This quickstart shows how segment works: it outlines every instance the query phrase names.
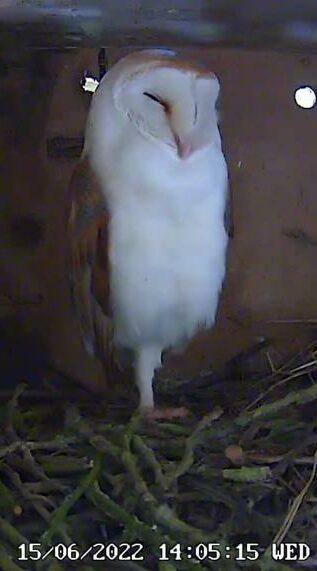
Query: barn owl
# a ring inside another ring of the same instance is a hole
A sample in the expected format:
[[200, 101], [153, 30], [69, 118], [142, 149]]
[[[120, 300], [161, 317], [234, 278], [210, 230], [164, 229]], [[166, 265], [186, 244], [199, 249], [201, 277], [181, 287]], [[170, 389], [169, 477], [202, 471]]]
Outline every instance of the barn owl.
[[70, 269], [73, 295], [85, 348], [108, 362], [114, 347], [133, 350], [136, 382], [140, 393], [140, 407], [145, 410], [154, 408], [152, 382], [155, 369], [161, 365], [162, 351], [186, 343], [201, 328], [213, 326], [225, 272], [227, 237], [224, 220], [228, 183], [227, 165], [222, 150], [216, 110], [219, 82], [214, 74], [165, 51], [146, 50], [125, 56], [104, 76], [93, 97], [87, 123], [83, 154], [71, 180], [68, 224], [71, 247]]

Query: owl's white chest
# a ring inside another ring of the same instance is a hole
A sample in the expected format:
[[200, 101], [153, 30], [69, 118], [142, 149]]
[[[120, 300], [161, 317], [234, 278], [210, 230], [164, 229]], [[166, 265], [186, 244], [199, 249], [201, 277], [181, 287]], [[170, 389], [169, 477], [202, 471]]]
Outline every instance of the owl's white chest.
[[171, 201], [158, 197], [142, 199], [135, 197], [122, 202], [114, 209], [110, 231], [111, 257], [111, 291], [116, 343], [134, 349], [150, 343], [164, 348], [176, 345], [191, 337], [200, 326], [212, 326], [218, 303], [218, 298], [225, 272], [225, 254], [227, 242], [223, 219], [225, 188], [222, 183], [197, 202], [194, 195], [188, 194]]

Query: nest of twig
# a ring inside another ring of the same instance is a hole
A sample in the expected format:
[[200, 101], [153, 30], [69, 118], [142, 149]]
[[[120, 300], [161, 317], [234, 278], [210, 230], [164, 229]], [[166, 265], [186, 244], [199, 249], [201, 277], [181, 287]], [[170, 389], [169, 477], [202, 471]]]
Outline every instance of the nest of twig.
[[[159, 401], [172, 404], [177, 394], [190, 412], [182, 420], [149, 422], [124, 405], [118, 406], [103, 403], [77, 390], [67, 391], [63, 388], [32, 394], [25, 385], [19, 385], [12, 396], [2, 397], [0, 449], [0, 568], [4, 571], [81, 569], [86, 571], [103, 568], [164, 570], [197, 569], [197, 560], [201, 568], [223, 570], [246, 568], [264, 570], [317, 568], [317, 496], [316, 492], [317, 436], [316, 402], [317, 398], [317, 346], [311, 345], [305, 352], [263, 378], [233, 378], [233, 370], [229, 368], [219, 377], [202, 376], [187, 382], [166, 379], [157, 384]], [[286, 542], [308, 544], [303, 561], [279, 561], [272, 559], [272, 542], [278, 546]], [[217, 543], [218, 560], [214, 561], [207, 545]], [[256, 544], [257, 560], [248, 549], [250, 543]]]

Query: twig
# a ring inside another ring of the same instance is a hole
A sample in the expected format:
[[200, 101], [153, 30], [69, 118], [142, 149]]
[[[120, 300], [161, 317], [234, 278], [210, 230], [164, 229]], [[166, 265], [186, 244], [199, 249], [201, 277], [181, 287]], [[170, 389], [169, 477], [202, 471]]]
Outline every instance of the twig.
[[18, 546], [22, 543], [28, 545], [28, 540], [12, 525], [7, 521], [0, 517], [0, 533], [14, 546]]
[[24, 571], [21, 567], [17, 566], [14, 562], [9, 556], [6, 552], [4, 548], [0, 544], [0, 567], [2, 571]]
[[14, 428], [14, 413], [18, 405], [18, 401], [20, 397], [27, 387], [26, 383], [20, 383], [16, 388], [10, 401], [8, 402], [7, 407], [6, 423], [5, 428], [5, 432], [9, 440], [12, 442], [17, 441], [18, 437]]
[[24, 485], [18, 473], [9, 466], [5, 465], [3, 469], [10, 479], [13, 484], [18, 490], [23, 498], [27, 501], [30, 502], [35, 511], [37, 511], [42, 518], [47, 522], [50, 517], [50, 513], [46, 508], [39, 504], [39, 500], [42, 501], [45, 496], [32, 495], [34, 494], [30, 493]]
[[[90, 501], [98, 508], [114, 519], [114, 520], [124, 524], [129, 531], [133, 530], [135, 537], [157, 551], [159, 547], [162, 543], [167, 543], [173, 545], [172, 541], [167, 536], [162, 534], [156, 527], [152, 528], [147, 524], [142, 521], [135, 515], [131, 514], [111, 499], [108, 495], [101, 491], [97, 481], [91, 487], [86, 490], [85, 494]], [[179, 569], [191, 571], [197, 570], [197, 565], [188, 561], [178, 562]]]
[[269, 351], [268, 350], [265, 354], [269, 363], [271, 370], [272, 373], [276, 373], [277, 371], [275, 367], [274, 363], [272, 359]]
[[44, 481], [48, 479], [41, 465], [37, 462], [33, 456], [31, 451], [30, 450], [27, 446], [23, 446], [22, 448], [22, 452], [24, 468], [26, 470], [36, 479]]
[[18, 506], [17, 502], [14, 496], [9, 488], [0, 479], [0, 513], [4, 513], [7, 511], [14, 513], [14, 512], [17, 507], [21, 509], [21, 506]]
[[219, 408], [204, 416], [198, 424], [192, 434], [186, 439], [185, 450], [183, 457], [177, 466], [175, 470], [168, 479], [168, 488], [181, 476], [187, 472], [192, 465], [194, 461], [194, 452], [195, 448], [198, 443], [201, 432], [207, 428], [216, 420], [222, 415], [223, 411], [219, 406]]
[[267, 456], [259, 454], [253, 453], [247, 453], [247, 459], [251, 461], [258, 464], [272, 464], [279, 463], [283, 461], [288, 459], [292, 464], [303, 465], [313, 465], [315, 461], [313, 456], [305, 456], [297, 458], [293, 458], [292, 456], [288, 455]]
[[116, 521], [122, 523], [130, 530], [135, 532], [135, 536], [149, 545], [156, 548], [163, 542], [166, 541], [166, 537], [160, 534], [160, 533], [157, 529], [153, 530], [148, 524], [142, 521], [135, 515], [131, 514], [118, 504], [109, 496], [101, 490], [98, 483], [94, 482], [92, 486], [85, 491], [86, 496], [94, 505]]
[[280, 388], [286, 384], [291, 380], [295, 379], [308, 374], [316, 370], [316, 364], [312, 368], [307, 371], [305, 370], [300, 370], [291, 374], [286, 377], [275, 383], [270, 387], [264, 391], [245, 408], [246, 411], [248, 411], [254, 407], [254, 406], [260, 402], [272, 392], [278, 388]]
[[280, 529], [274, 538], [272, 543], [280, 544], [283, 540], [288, 532], [301, 505], [309, 489], [315, 478], [316, 473], [317, 469], [317, 448], [314, 457], [314, 463], [312, 469], [310, 477], [305, 485], [299, 494], [295, 499]]
[[[138, 468], [136, 460], [130, 449], [130, 444], [131, 436], [129, 431], [125, 443], [125, 448], [122, 454], [122, 461], [126, 469], [132, 478], [137, 492], [139, 494], [145, 508], [152, 521], [156, 521], [162, 525], [175, 537], [179, 540], [179, 536], [186, 537], [190, 544], [211, 541], [211, 538], [201, 530], [190, 525], [179, 519], [167, 505], [160, 505], [149, 489]], [[200, 423], [200, 431], [203, 426], [207, 426], [210, 419], [204, 418], [204, 423]]]
[[121, 453], [121, 448], [118, 446], [114, 444], [103, 436], [98, 434], [91, 437], [89, 441], [92, 446], [101, 452], [105, 454], [110, 454], [115, 458], [120, 459]]
[[51, 519], [49, 529], [42, 534], [41, 543], [49, 544], [55, 534], [60, 534], [60, 529], [65, 521], [69, 511], [73, 506], [98, 477], [101, 465], [102, 455], [98, 452], [91, 470], [81, 481], [77, 487], [54, 512]]
[[42, 450], [52, 451], [59, 450], [63, 450], [68, 448], [70, 443], [71, 445], [77, 441], [73, 438], [65, 438], [62, 442], [54, 441], [42, 441], [44, 442], [36, 441], [24, 441], [18, 440], [13, 442], [7, 446], [0, 449], [0, 459], [14, 452], [22, 449], [23, 450], [27, 449], [31, 451]]
[[152, 449], [148, 447], [141, 437], [137, 435], [133, 435], [133, 442], [138, 453], [141, 455], [148, 465], [153, 470], [155, 477], [155, 481], [165, 490], [167, 489], [168, 483], [167, 479], [162, 470], [162, 468], [155, 455]]
[[26, 489], [33, 493], [43, 494], [55, 492], [69, 492], [69, 483], [64, 483], [59, 479], [48, 479], [47, 481], [33, 482], [25, 482], [24, 485]]
[[234, 420], [235, 424], [241, 427], [244, 427], [254, 420], [258, 420], [263, 419], [295, 404], [302, 405], [317, 399], [317, 383], [307, 388], [296, 392], [294, 391], [289, 392], [284, 398], [280, 399], [266, 405], [263, 405], [250, 412], [241, 415]]
[[222, 474], [224, 479], [229, 480], [236, 482], [250, 482], [267, 481], [268, 479], [272, 479], [272, 472], [268, 466], [254, 467], [244, 467], [239, 468], [225, 469], [222, 470]]
[[82, 458], [64, 455], [52, 456], [54, 455], [45, 455], [37, 457], [44, 472], [48, 474], [72, 474], [87, 471], [90, 467], [90, 463], [89, 459], [84, 457]]

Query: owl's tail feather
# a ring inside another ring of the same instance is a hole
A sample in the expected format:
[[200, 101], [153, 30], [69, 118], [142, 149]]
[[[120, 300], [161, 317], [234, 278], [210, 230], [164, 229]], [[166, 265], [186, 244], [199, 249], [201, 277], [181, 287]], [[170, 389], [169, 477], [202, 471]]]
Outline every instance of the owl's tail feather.
[[140, 394], [140, 409], [150, 409], [154, 407], [154, 401], [152, 384], [154, 376], [155, 369], [161, 365], [161, 358], [162, 348], [156, 345], [147, 345], [139, 348], [136, 353], [135, 369], [136, 373], [136, 379]]
[[88, 266], [81, 272], [75, 272], [71, 273], [70, 277], [72, 300], [76, 310], [82, 341], [87, 352], [100, 358], [105, 357], [112, 346], [112, 338], [113, 328], [112, 321], [103, 311], [99, 303], [92, 294], [91, 287], [91, 274], [90, 267]]

